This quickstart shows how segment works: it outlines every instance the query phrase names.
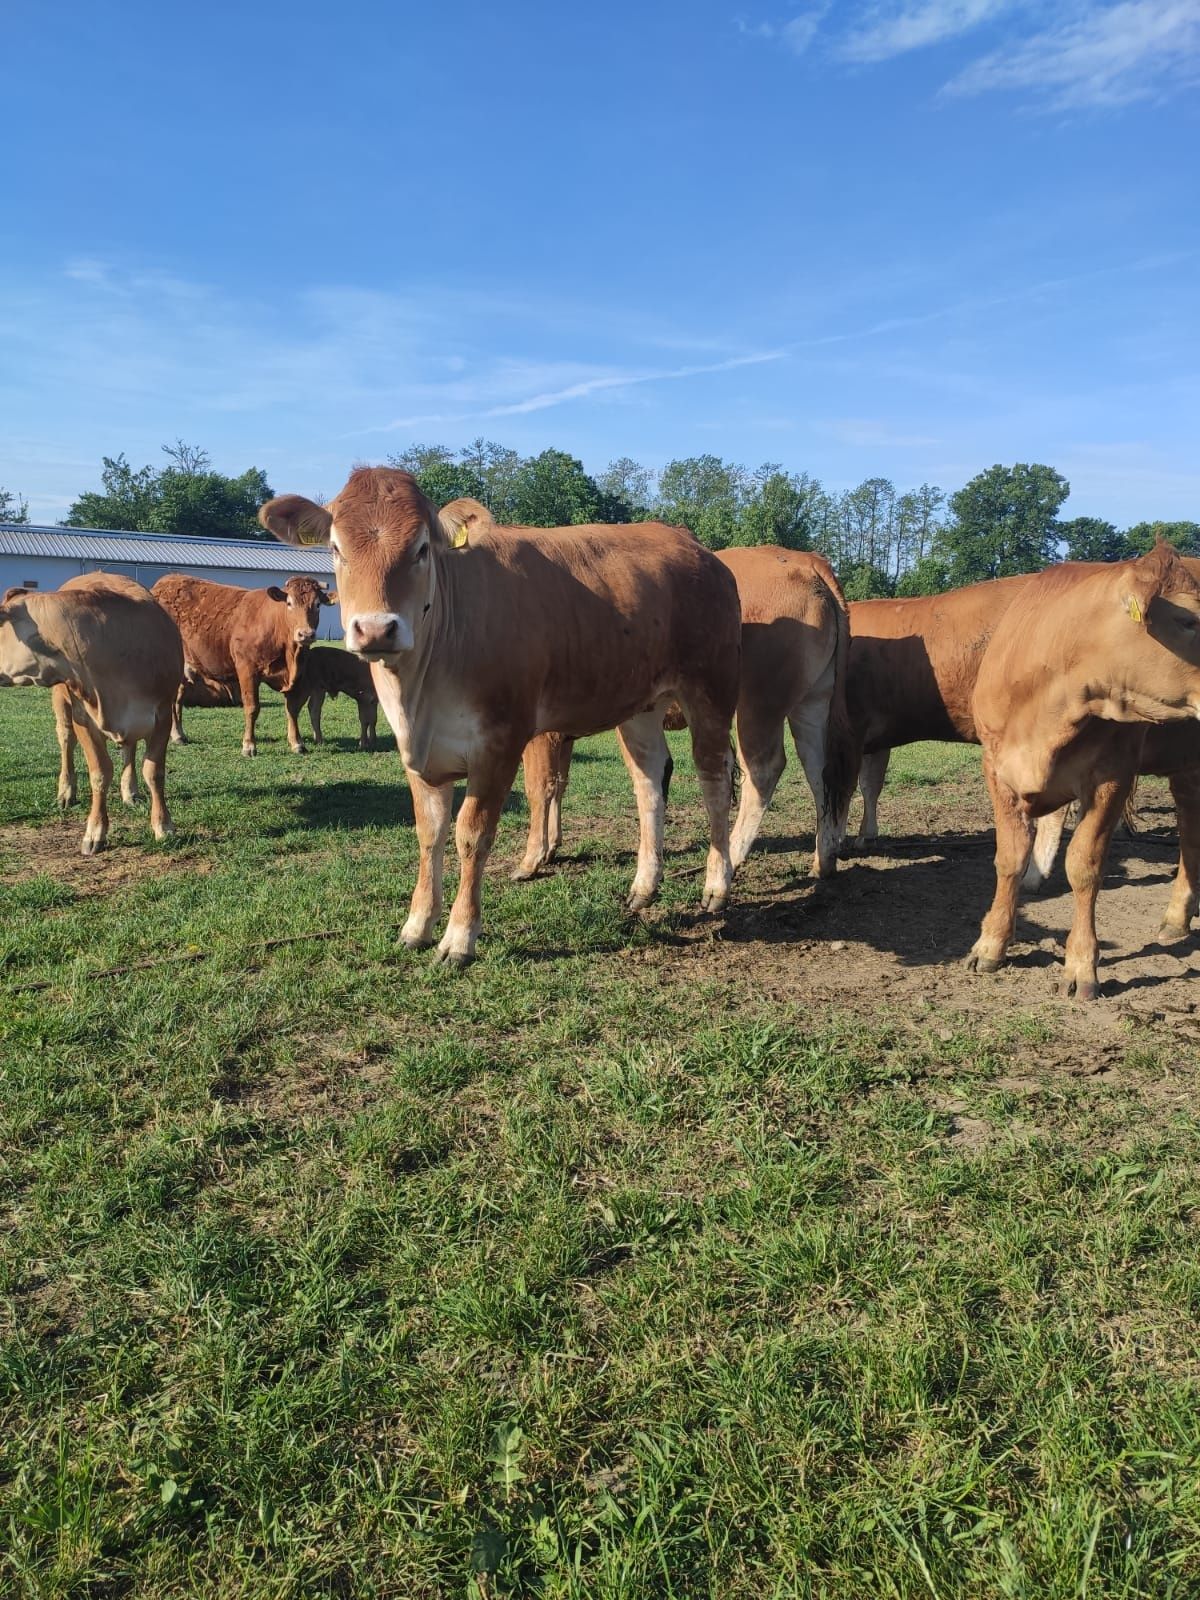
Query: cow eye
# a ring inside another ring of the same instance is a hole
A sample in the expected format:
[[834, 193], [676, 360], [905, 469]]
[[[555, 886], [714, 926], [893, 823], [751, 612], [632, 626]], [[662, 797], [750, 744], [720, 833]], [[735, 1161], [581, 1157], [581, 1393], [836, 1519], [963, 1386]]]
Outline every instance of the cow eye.
[[428, 554], [428, 544], [422, 544], [415, 553], [414, 562], [419, 563], [423, 561]]

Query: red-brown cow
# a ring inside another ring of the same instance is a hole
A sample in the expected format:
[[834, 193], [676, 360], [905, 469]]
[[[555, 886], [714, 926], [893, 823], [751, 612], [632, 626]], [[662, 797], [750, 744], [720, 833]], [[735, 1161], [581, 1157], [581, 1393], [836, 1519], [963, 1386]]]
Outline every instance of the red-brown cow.
[[[177, 704], [172, 739], [184, 743], [181, 708], [186, 703], [213, 704], [239, 695], [244, 711], [243, 755], [255, 756], [260, 683], [286, 694], [294, 685], [304, 654], [316, 635], [320, 608], [336, 600], [312, 577], [290, 577], [282, 588], [246, 589], [183, 575], [166, 575], [153, 586], [153, 595], [175, 620], [183, 640], [185, 658], [184, 681]], [[287, 716], [287, 736], [292, 751], [302, 753], [304, 749], [297, 722], [289, 709]]]
[[413, 948], [431, 944], [441, 911], [443, 855], [451, 821], [454, 779], [466, 776], [467, 792], [456, 826], [461, 882], [437, 956], [460, 966], [472, 960], [480, 927], [482, 871], [525, 744], [542, 730], [582, 735], [616, 727], [637, 795], [642, 838], [629, 907], [639, 910], [656, 896], [662, 876], [662, 777], [667, 758], [662, 712], [676, 698], [686, 711], [712, 838], [701, 905], [712, 912], [724, 906], [730, 886], [729, 823], [732, 783], [730, 728], [737, 696], [741, 614], [732, 575], [686, 531], [658, 524], [493, 530], [488, 513], [475, 502], [458, 502], [437, 514], [407, 472], [360, 467], [327, 509], [296, 495], [274, 499], [260, 510], [261, 523], [285, 541], [327, 540], [333, 552], [348, 648], [372, 662], [376, 687], [410, 779], [420, 850], [420, 869], [403, 941]]
[[360, 727], [359, 748], [365, 751], [374, 750], [379, 704], [370, 668], [366, 663], [344, 650], [327, 647], [313, 647], [305, 653], [296, 682], [284, 695], [289, 715], [297, 724], [301, 710], [307, 705], [315, 744], [323, 744], [321, 717], [325, 700], [343, 694], [354, 700], [358, 709]]

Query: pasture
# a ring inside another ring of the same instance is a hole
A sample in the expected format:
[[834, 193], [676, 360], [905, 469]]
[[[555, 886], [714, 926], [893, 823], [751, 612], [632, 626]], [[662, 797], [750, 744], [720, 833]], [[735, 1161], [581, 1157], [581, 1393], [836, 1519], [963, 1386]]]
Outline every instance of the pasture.
[[326, 706], [326, 748], [289, 755], [279, 698], [266, 694], [258, 761], [241, 758], [239, 710], [193, 711], [166, 780], [179, 837], [153, 845], [145, 816], [112, 803], [111, 851], [91, 862], [77, 855], [82, 819], [53, 810], [57, 755], [47, 694], [29, 689], [0, 696], [0, 1216], [0, 1593], [25, 1597], [685, 1597], [1183, 1597], [1200, 1593], [1200, 1131], [1193, 949], [1153, 943], [1175, 861], [1161, 785], [1146, 784], [1151, 830], [1115, 847], [1099, 911], [1106, 999], [1089, 1008], [1052, 998], [1049, 973], [1068, 920], [1061, 873], [1019, 926], [1014, 964], [992, 979], [961, 972], [990, 893], [990, 820], [975, 751], [926, 745], [897, 753], [880, 815], [891, 844], [820, 886], [808, 876], [813, 809], [793, 758], [725, 919], [696, 917], [703, 817], [684, 736], [678, 738], [662, 903], [634, 920], [622, 915], [637, 833], [629, 784], [611, 738], [579, 747], [567, 801], [563, 864], [531, 885], [509, 884], [527, 819], [515, 795], [489, 868], [480, 962], [458, 976], [397, 945], [416, 866], [410, 804], [392, 745], [360, 755], [354, 705]]

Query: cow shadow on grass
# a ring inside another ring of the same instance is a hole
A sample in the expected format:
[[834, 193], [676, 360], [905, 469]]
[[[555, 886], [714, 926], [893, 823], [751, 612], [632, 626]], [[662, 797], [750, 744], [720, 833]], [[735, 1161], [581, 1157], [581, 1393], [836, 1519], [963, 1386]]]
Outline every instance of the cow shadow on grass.
[[[896, 839], [842, 861], [833, 880], [819, 881], [800, 872], [780, 888], [755, 890], [752, 871], [741, 876], [725, 919], [723, 938], [730, 943], [846, 942], [893, 956], [901, 966], [934, 967], [963, 962], [973, 946], [995, 890], [993, 834], [989, 831]], [[1057, 966], [1073, 913], [1073, 900], [1060, 859], [1044, 892], [1023, 898], [1009, 964], [1027, 970]], [[1133, 885], [1146, 892], [1146, 929], [1156, 929], [1174, 873], [1174, 838], [1142, 835], [1113, 847], [1106, 866], [1105, 889]], [[1136, 949], [1104, 937], [1106, 892], [1102, 888], [1097, 917], [1106, 968], [1166, 952], [1180, 953], [1190, 945], [1162, 945], [1156, 934]], [[794, 852], [802, 862], [811, 850], [811, 835], [760, 838], [754, 851], [769, 857]], [[1145, 974], [1122, 981], [1116, 971], [1106, 980], [1106, 993], [1117, 993], [1166, 980]]]
[[[288, 822], [263, 828], [260, 837], [276, 837], [307, 828], [335, 831], [414, 827], [414, 817], [411, 792], [400, 770], [391, 781], [354, 782], [349, 781], [278, 784], [273, 789], [274, 796], [288, 805], [290, 816]], [[504, 814], [516, 813], [527, 820], [528, 809], [522, 792], [514, 789], [504, 802]], [[463, 785], [456, 787], [455, 815], [461, 802]]]

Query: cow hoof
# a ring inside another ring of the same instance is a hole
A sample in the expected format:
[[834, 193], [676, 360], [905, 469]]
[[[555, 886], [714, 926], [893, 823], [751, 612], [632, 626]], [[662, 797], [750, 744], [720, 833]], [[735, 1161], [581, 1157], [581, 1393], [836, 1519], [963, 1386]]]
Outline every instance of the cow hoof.
[[728, 899], [727, 893], [719, 892], [712, 892], [704, 894], [700, 904], [701, 912], [705, 914], [720, 914], [725, 910]]
[[430, 948], [434, 945], [435, 941], [431, 935], [413, 934], [402, 931], [400, 936], [402, 944], [408, 949], [414, 951], [422, 951]]
[[988, 974], [997, 972], [1003, 964], [1003, 959], [982, 955], [973, 950], [965, 961], [966, 970], [980, 974]]
[[626, 908], [630, 914], [636, 914], [650, 907], [656, 899], [656, 893], [631, 893], [627, 899]]
[[457, 971], [461, 971], [472, 964], [475, 959], [474, 953], [446, 950], [439, 947], [432, 958], [433, 965]]
[[86, 858], [95, 855], [105, 850], [106, 844], [105, 839], [92, 839], [85, 836], [81, 845], [81, 852]]
[[1091, 979], [1080, 980], [1065, 977], [1056, 981], [1053, 987], [1054, 993], [1064, 998], [1087, 1002], [1097, 1001], [1098, 997], [1098, 984]]
[[60, 792], [57, 799], [58, 809], [66, 810], [76, 803], [76, 797], [74, 793], [68, 793]]
[[531, 866], [524, 862], [512, 870], [510, 874], [510, 880], [514, 882], [524, 882], [532, 880], [537, 875], [541, 862], [536, 863]]
[[256, 744], [248, 744], [244, 743], [242, 749], [242, 754], [246, 757], [256, 757], [258, 753]]
[[1191, 934], [1190, 925], [1181, 925], [1164, 921], [1159, 928], [1157, 937], [1160, 943], [1176, 943], [1188, 939]]
[[308, 753], [305, 744], [291, 745], [291, 752], [295, 755], [303, 755]]
[[170, 743], [174, 745], [188, 745], [191, 741], [185, 736], [172, 734], [170, 738]]

